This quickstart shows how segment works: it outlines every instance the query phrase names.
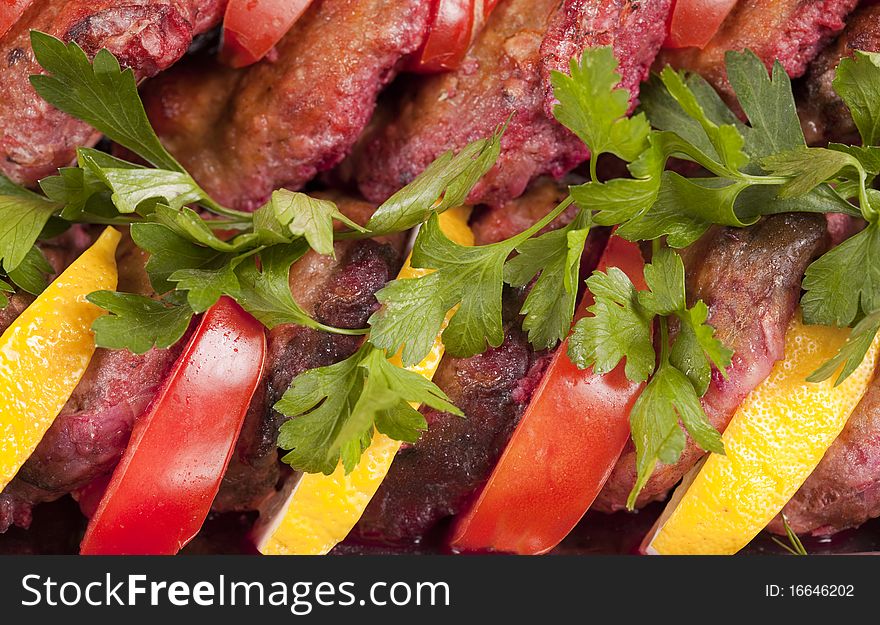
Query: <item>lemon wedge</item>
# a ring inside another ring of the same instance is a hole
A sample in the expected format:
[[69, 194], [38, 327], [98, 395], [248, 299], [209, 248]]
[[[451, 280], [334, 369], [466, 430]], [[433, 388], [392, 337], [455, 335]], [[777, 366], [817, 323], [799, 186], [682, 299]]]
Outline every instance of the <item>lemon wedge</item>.
[[[366, 508], [388, 471], [401, 443], [377, 432], [357, 467], [347, 475], [341, 465], [329, 476], [321, 474], [304, 474], [279, 509], [268, 515], [269, 521], [259, 523], [256, 533], [258, 550], [265, 555], [324, 555], [347, 536]], [[449, 209], [440, 215], [440, 226], [445, 235], [460, 245], [474, 245], [473, 234], [468, 226], [469, 206]], [[428, 356], [421, 362], [409, 369], [431, 380], [444, 354], [444, 347], [438, 335]], [[427, 274], [430, 270], [413, 268], [408, 258], [399, 274], [400, 279], [414, 278]], [[390, 360], [401, 367], [400, 358], [397, 354]]]
[[809, 383], [805, 379], [823, 363], [835, 355], [850, 333], [845, 329], [804, 325], [799, 312], [789, 325], [785, 341], [785, 358], [776, 363], [767, 379], [744, 400], [722, 436], [727, 455], [711, 454], [681, 484], [642, 547], [644, 552], [655, 554], [710, 554], [723, 555], [736, 553], [751, 541], [781, 510], [815, 468], [840, 432], [874, 376], [878, 352], [877, 338], [856, 371], [837, 387], [833, 385], [836, 375], [821, 383]]
[[91, 325], [104, 311], [86, 300], [86, 296], [94, 291], [115, 289], [117, 285], [117, 270], [115, 253], [120, 237], [119, 232], [108, 227], [94, 244], [67, 268], [7, 329], [0, 338], [0, 460], [0, 491], [8, 484], [31, 454], [64, 406], [84, 374], [96, 348]]

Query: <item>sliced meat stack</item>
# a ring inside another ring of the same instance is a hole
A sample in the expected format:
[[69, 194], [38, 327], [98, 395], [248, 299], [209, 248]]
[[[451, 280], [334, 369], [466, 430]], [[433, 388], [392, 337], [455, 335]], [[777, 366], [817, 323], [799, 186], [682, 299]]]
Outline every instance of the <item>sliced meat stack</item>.
[[[783, 357], [785, 333], [799, 301], [802, 278], [809, 263], [828, 247], [827, 226], [824, 217], [815, 215], [787, 214], [766, 218], [750, 228], [715, 228], [683, 252], [689, 305], [701, 298], [709, 308], [708, 323], [715, 327], [715, 336], [735, 352], [727, 380], [717, 371], [713, 371], [712, 382], [701, 402], [712, 426], [723, 432], [742, 400], [766, 378], [775, 362]], [[665, 498], [666, 494], [705, 453], [689, 437], [685, 449], [677, 464], [658, 465], [636, 503], [640, 507], [652, 501]], [[627, 497], [635, 482], [636, 451], [631, 440], [594, 505], [598, 510], [611, 511], [625, 508]]]
[[4, 97], [0, 105], [0, 171], [17, 182], [29, 185], [74, 161], [76, 147], [94, 145], [100, 136], [91, 127], [58, 111], [37, 96], [29, 82], [29, 75], [41, 72], [30, 46], [30, 30], [43, 31], [66, 41], [75, 41], [91, 56], [103, 47], [109, 49], [140, 78], [152, 76], [169, 67], [183, 56], [195, 36], [217, 23], [225, 7], [226, 0], [129, 0], [123, 3], [111, 0], [36, 0], [21, 18], [0, 41], [0, 80], [3, 84]]
[[676, 68], [697, 72], [709, 81], [731, 104], [735, 99], [726, 75], [724, 58], [727, 51], [752, 50], [769, 68], [777, 59], [792, 79], [803, 75], [812, 60], [832, 37], [844, 28], [846, 16], [858, 5], [858, 0], [739, 0], [710, 42], [703, 49], [687, 48], [663, 51], [657, 58], [657, 66], [662, 67], [668, 64]]
[[800, 112], [805, 133], [810, 144], [822, 144], [831, 141], [851, 143], [858, 142], [859, 137], [848, 108], [834, 91], [832, 84], [841, 59], [850, 56], [857, 50], [872, 52], [880, 51], [880, 4], [873, 4], [860, 9], [849, 18], [846, 28], [834, 43], [830, 45], [812, 62], [804, 84], [805, 90]]
[[222, 67], [212, 59], [198, 58], [152, 82], [145, 91], [145, 106], [165, 145], [219, 202], [240, 209], [255, 209], [278, 187], [298, 189], [318, 173], [336, 166], [346, 155], [371, 118], [380, 89], [393, 78], [402, 58], [420, 47], [427, 25], [429, 4], [420, 0], [316, 0], [277, 46], [277, 55], [241, 71]]
[[[272, 408], [295, 377], [309, 369], [331, 365], [352, 355], [361, 345], [362, 337], [332, 334], [291, 324], [276, 327], [269, 334], [265, 377], [253, 400], [232, 460], [214, 506], [215, 510], [256, 510], [273, 495], [287, 467], [280, 464], [277, 444], [278, 430], [286, 418]], [[396, 276], [402, 262], [403, 236], [389, 238], [336, 243], [336, 260], [310, 252], [291, 269], [290, 282], [295, 299], [312, 317], [325, 324], [348, 329], [364, 328], [370, 316], [379, 306], [374, 294]], [[366, 203], [335, 197], [341, 210], [355, 221], [366, 223], [375, 207]]]
[[550, 70], [568, 71], [568, 62], [590, 46], [612, 45], [621, 63], [623, 85], [631, 90], [634, 103], [637, 92], [665, 36], [665, 22], [671, 3], [667, 0], [637, 3], [619, 0], [504, 0], [499, 4], [459, 70], [410, 82], [397, 97], [381, 123], [365, 137], [352, 165], [362, 194], [374, 201], [382, 201], [413, 179], [444, 151], [460, 149], [469, 142], [490, 135], [509, 119], [498, 164], [471, 193], [470, 202], [495, 204], [522, 194], [530, 180], [542, 174], [562, 175], [589, 157], [584, 145], [552, 118], [553, 97], [549, 81]]

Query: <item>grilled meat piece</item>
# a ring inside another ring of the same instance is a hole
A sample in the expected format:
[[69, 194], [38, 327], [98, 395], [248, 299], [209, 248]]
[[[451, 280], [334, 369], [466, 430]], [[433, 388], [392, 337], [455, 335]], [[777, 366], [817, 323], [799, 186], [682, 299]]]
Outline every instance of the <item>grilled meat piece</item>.
[[[783, 511], [793, 531], [803, 534], [828, 535], [845, 529], [857, 527], [868, 520], [880, 516], [880, 456], [876, 452], [880, 443], [880, 376], [874, 380], [850, 417], [842, 432], [828, 450], [815, 470], [785, 507]], [[775, 532], [784, 533], [782, 522], [778, 519], [770, 526]]]
[[386, 124], [378, 125], [365, 137], [354, 158], [354, 169], [361, 192], [372, 200], [381, 202], [421, 173], [441, 153], [462, 148], [470, 141], [490, 135], [509, 118], [510, 123], [502, 141], [502, 154], [496, 167], [476, 186], [469, 199], [471, 203], [496, 204], [522, 194], [530, 180], [544, 173], [559, 177], [589, 157], [584, 145], [551, 117], [552, 99], [548, 77], [550, 70], [567, 68], [568, 60], [587, 46], [613, 44], [619, 57], [623, 59], [624, 85], [633, 88], [634, 96], [663, 39], [665, 19], [671, 3], [665, 0], [637, 3], [619, 0], [569, 0], [560, 4], [559, 0], [506, 0], [498, 5], [458, 71], [413, 80], [398, 98]]
[[[278, 460], [277, 435], [285, 417], [272, 409], [295, 377], [306, 370], [336, 363], [352, 355], [361, 345], [362, 337], [331, 334], [295, 325], [278, 326], [269, 333], [266, 374], [251, 404], [233, 458], [213, 507], [219, 511], [256, 510], [273, 495], [284, 471]], [[292, 268], [290, 282], [296, 301], [320, 322], [337, 327], [353, 329], [365, 327], [368, 318], [379, 306], [374, 294], [396, 275], [401, 263], [402, 237], [336, 243], [336, 260], [310, 252]], [[356, 221], [365, 224], [374, 207], [364, 202], [340, 201], [340, 209]]]
[[60, 112], [38, 97], [30, 85], [28, 76], [41, 72], [31, 50], [29, 34], [31, 29], [46, 32], [67, 41], [75, 41], [90, 55], [102, 48], [109, 49], [140, 78], [152, 76], [173, 64], [184, 54], [195, 35], [209, 28], [218, 21], [226, 4], [225, 0], [127, 0], [123, 3], [113, 0], [36, 0], [24, 15], [0, 41], [0, 79], [4, 86], [4, 97], [0, 106], [0, 170], [17, 182], [30, 185], [73, 161], [76, 147], [94, 144], [100, 136], [91, 127]]
[[844, 28], [846, 15], [858, 5], [858, 0], [739, 0], [711, 41], [703, 48], [664, 49], [657, 58], [657, 67], [669, 64], [676, 68], [697, 72], [709, 81], [731, 105], [736, 101], [726, 75], [724, 59], [726, 51], [751, 49], [769, 68], [777, 59], [792, 78], [803, 75], [811, 61], [830, 39]]
[[847, 27], [834, 43], [826, 48], [811, 64], [804, 86], [803, 102], [800, 111], [805, 134], [810, 144], [822, 144], [832, 141], [851, 143], [858, 142], [858, 134], [849, 110], [833, 89], [832, 83], [840, 60], [853, 54], [856, 49], [873, 52], [880, 51], [880, 5], [874, 4], [859, 9], [847, 22]]
[[277, 47], [277, 56], [243, 70], [226, 69], [210, 59], [199, 58], [157, 79], [145, 88], [145, 106], [164, 143], [206, 189], [222, 203], [242, 209], [256, 209], [278, 187], [297, 189], [320, 172], [330, 169], [343, 160], [371, 117], [379, 90], [394, 77], [401, 58], [417, 49], [426, 31], [429, 5], [419, 0], [316, 0]]
[[534, 352], [520, 329], [517, 314], [521, 300], [509, 292], [505, 342], [500, 346], [468, 359], [444, 358], [436, 375], [435, 382], [465, 414], [464, 418], [431, 409], [423, 410], [429, 427], [416, 444], [403, 446], [396, 456], [389, 472], [351, 534], [356, 539], [367, 542], [400, 543], [418, 543], [443, 519], [461, 512], [488, 478], [508, 441], [548, 363], [548, 359]]
[[[708, 322], [715, 328], [715, 336], [735, 352], [727, 380], [717, 371], [713, 371], [712, 382], [701, 402], [712, 425], [722, 432], [743, 399], [766, 378], [775, 362], [783, 357], [785, 332], [799, 301], [801, 280], [808, 264], [827, 247], [827, 223], [822, 216], [803, 214], [785, 214], [766, 218], [750, 228], [715, 228], [681, 254], [685, 263], [689, 303], [702, 299], [709, 308]], [[671, 465], [658, 464], [638, 499], [637, 506], [641, 507], [654, 500], [660, 500], [705, 453], [689, 438], [679, 461]], [[634, 444], [630, 441], [593, 506], [599, 510], [612, 511], [623, 509], [636, 477]]]
[[[54, 500], [112, 471], [127, 445], [135, 419], [144, 411], [161, 385], [183, 348], [184, 341], [167, 350], [153, 350], [141, 356], [125, 351], [97, 350], [82, 380], [35, 450], [0, 496], [0, 532], [5, 531], [12, 522], [24, 526], [29, 525], [31, 508], [38, 503]], [[126, 237], [121, 245], [117, 258], [120, 274], [120, 288], [124, 291], [151, 294], [144, 269], [145, 255]], [[69, 263], [71, 254], [75, 256], [89, 244], [91, 237], [85, 232], [74, 231], [68, 234], [58, 243], [44, 250], [58, 272]], [[26, 305], [31, 299], [16, 295], [12, 302], [20, 300]], [[22, 312], [24, 305], [16, 305], [17, 312]]]
[[[504, 302], [505, 339], [502, 345], [470, 358], [460, 359], [447, 356], [442, 360], [434, 380], [465, 414], [465, 419], [429, 408], [422, 408], [429, 427], [416, 444], [402, 446], [388, 474], [351, 535], [352, 542], [371, 543], [418, 543], [442, 526], [442, 521], [463, 511], [487, 480], [542, 378], [553, 352], [534, 352], [521, 328], [519, 313], [526, 291], [507, 289]], [[498, 208], [487, 208], [475, 214], [472, 225], [477, 246], [495, 243], [529, 227], [549, 212], [567, 192], [566, 187], [555, 180], [544, 179], [531, 186], [527, 194]], [[592, 270], [598, 261], [606, 234], [600, 230], [588, 241], [582, 264], [585, 272]], [[564, 227], [575, 215], [570, 210], [549, 227]]]

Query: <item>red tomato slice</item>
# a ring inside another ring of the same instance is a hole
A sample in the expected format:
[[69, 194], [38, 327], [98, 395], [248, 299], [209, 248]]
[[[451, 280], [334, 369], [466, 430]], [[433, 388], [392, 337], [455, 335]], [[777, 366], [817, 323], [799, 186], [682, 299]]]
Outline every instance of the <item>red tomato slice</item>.
[[232, 453], [248, 407], [262, 374], [266, 343], [264, 328], [232, 300], [224, 296], [206, 313], [163, 388], [148, 411], [137, 422], [131, 440], [89, 525], [81, 545], [82, 554], [136, 554], [169, 555], [176, 553], [198, 532], [209, 511]]
[[702, 48], [709, 43], [735, 5], [737, 0], [676, 0], [675, 6], [671, 15], [669, 33], [663, 47], [672, 48], [695, 47]]
[[312, 0], [230, 0], [225, 13], [223, 31], [223, 45], [221, 51], [221, 59], [229, 66], [239, 68], [258, 62], [276, 45], [308, 7]]
[[428, 34], [420, 50], [415, 53], [408, 69], [421, 73], [430, 73], [446, 71], [457, 68], [463, 60], [472, 40], [476, 7], [475, 3], [482, 0], [433, 0], [432, 14]]
[[33, 0], [0, 0], [0, 37], [3, 37], [10, 28], [14, 25], [27, 9], [32, 4]]
[[[451, 546], [458, 551], [494, 551], [523, 554], [540, 554], [551, 550], [572, 530], [595, 499], [611, 472], [630, 435], [629, 412], [644, 385], [626, 379], [623, 364], [605, 375], [593, 374], [592, 369], [580, 370], [567, 358], [567, 340], [558, 349], [540, 385], [485, 487], [471, 510], [460, 518], [454, 530]], [[599, 269], [616, 266], [626, 273], [638, 289], [644, 289], [644, 262], [637, 244], [612, 236], [599, 263]], [[578, 318], [585, 316], [594, 299], [587, 292], [576, 312]]]

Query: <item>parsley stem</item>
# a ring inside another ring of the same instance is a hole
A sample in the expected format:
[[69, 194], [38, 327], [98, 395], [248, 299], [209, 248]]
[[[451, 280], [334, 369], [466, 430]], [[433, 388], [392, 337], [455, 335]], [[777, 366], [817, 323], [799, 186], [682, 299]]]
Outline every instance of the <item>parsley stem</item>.
[[252, 213], [230, 209], [221, 205], [211, 198], [206, 193], [202, 192], [204, 196], [199, 203], [212, 212], [219, 215], [236, 219], [239, 221], [244, 220], [249, 222], [252, 221], [253, 215]]
[[[668, 363], [669, 353], [668, 321], [665, 315], [659, 316], [658, 321], [660, 332], [660, 353], [659, 366], [663, 366]], [[660, 250], [662, 245], [659, 239], [654, 239], [652, 242], [652, 257], [657, 256]]]
[[589, 168], [591, 181], [594, 183], [598, 183], [597, 166], [598, 154], [591, 154], [589, 162]]
[[574, 203], [573, 196], [569, 195], [550, 212], [528, 229], [512, 238], [511, 241], [517, 241], [517, 245], [521, 242], [530, 238], [539, 232], [545, 227], [551, 223], [569, 207]]
[[371, 330], [368, 328], [352, 329], [342, 328], [326, 325], [319, 322], [315, 321], [315, 328], [329, 333], [342, 335], [355, 336], [359, 336], [366, 335]]

